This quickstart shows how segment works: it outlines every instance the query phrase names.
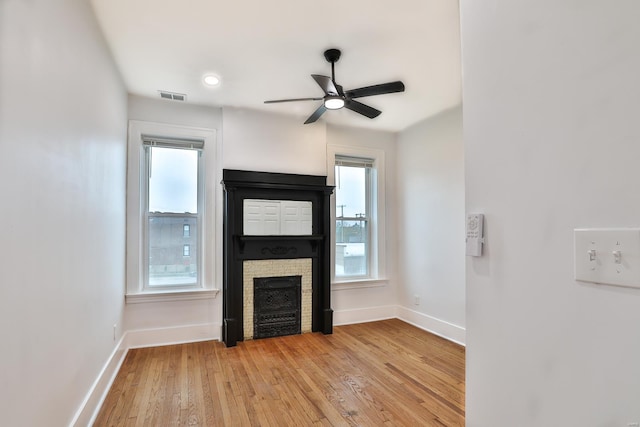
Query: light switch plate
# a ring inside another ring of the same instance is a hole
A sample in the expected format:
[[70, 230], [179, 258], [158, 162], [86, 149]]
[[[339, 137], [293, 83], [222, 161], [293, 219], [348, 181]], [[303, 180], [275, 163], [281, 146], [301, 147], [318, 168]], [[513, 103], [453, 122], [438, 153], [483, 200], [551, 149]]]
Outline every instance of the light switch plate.
[[613, 228], [609, 229], [574, 229], [575, 280], [604, 284], [632, 287], [640, 287], [640, 228]]

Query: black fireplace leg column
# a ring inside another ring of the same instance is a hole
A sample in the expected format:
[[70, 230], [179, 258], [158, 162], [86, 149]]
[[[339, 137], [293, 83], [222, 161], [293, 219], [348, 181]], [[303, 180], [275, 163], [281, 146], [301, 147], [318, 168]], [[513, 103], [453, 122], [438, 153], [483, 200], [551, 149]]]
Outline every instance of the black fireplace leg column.
[[224, 319], [223, 336], [223, 340], [226, 346], [227, 347], [231, 347], [236, 346], [237, 342], [237, 337], [236, 339], [238, 333], [237, 328], [237, 323], [236, 319], [228, 318]]
[[333, 322], [333, 310], [330, 308], [328, 308], [323, 310], [323, 326], [322, 330], [323, 334], [332, 334]]
[[332, 243], [330, 237], [330, 217], [330, 198], [334, 187], [327, 187], [324, 191], [324, 201], [322, 211], [322, 219], [323, 233], [325, 237], [322, 250], [322, 294], [322, 326], [321, 331], [325, 334], [332, 334], [333, 324], [333, 311], [331, 308], [331, 266], [330, 266]]

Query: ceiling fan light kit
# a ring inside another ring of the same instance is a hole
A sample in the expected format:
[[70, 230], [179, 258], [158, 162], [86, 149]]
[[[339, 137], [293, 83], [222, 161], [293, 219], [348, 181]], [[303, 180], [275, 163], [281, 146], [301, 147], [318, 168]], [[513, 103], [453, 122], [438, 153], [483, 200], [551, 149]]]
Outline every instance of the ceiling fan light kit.
[[341, 97], [339, 96], [335, 96], [327, 95], [324, 99], [324, 106], [328, 109], [333, 110], [343, 108], [345, 104], [345, 100]]
[[324, 97], [316, 97], [273, 100], [265, 101], [265, 103], [275, 103], [301, 101], [315, 101], [322, 100], [323, 102], [318, 108], [305, 122], [305, 124], [312, 123], [318, 120], [323, 113], [327, 110], [335, 110], [345, 107], [348, 109], [372, 119], [381, 114], [381, 111], [369, 106], [354, 100], [356, 98], [392, 93], [401, 92], [405, 90], [404, 84], [400, 81], [393, 82], [359, 88], [357, 89], [344, 91], [342, 87], [335, 82], [335, 64], [339, 59], [341, 55], [341, 51], [337, 49], [329, 49], [324, 52], [324, 57], [331, 65], [331, 77], [319, 75], [311, 75], [312, 77], [325, 93]]

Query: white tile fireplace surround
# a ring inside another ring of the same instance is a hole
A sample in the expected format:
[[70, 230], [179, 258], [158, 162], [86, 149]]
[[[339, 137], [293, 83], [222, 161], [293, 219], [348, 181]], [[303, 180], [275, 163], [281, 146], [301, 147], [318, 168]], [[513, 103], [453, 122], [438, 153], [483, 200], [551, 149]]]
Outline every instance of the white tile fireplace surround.
[[257, 260], [247, 260], [243, 262], [243, 322], [244, 340], [254, 339], [254, 278], [278, 277], [287, 276], [301, 276], [301, 333], [311, 332], [312, 328], [312, 258], [305, 258], [303, 259], [279, 259]]

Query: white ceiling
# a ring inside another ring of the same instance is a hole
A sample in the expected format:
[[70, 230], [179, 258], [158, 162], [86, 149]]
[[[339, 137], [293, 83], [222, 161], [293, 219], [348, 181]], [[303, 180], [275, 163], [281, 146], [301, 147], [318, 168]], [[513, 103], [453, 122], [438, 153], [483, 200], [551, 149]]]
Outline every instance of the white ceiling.
[[[461, 103], [461, 75], [458, 0], [326, 0], [322, 1], [292, 0], [215, 1], [211, 0], [91, 0], [103, 31], [130, 93], [159, 99], [158, 91], [163, 90], [187, 94], [188, 102], [220, 107], [231, 106], [295, 115], [302, 123], [322, 102], [312, 101], [281, 104], [263, 104], [264, 100], [322, 96], [323, 92], [309, 75], [314, 74], [331, 75], [330, 65], [323, 57], [324, 50], [333, 46], [342, 50], [342, 57], [336, 65], [336, 80], [345, 90], [402, 79], [406, 87], [405, 93], [379, 95], [358, 100], [384, 112], [373, 121], [346, 109], [326, 112], [321, 119], [330, 123], [396, 131]], [[201, 82], [205, 73], [215, 73], [223, 79], [218, 88], [207, 88]]]

